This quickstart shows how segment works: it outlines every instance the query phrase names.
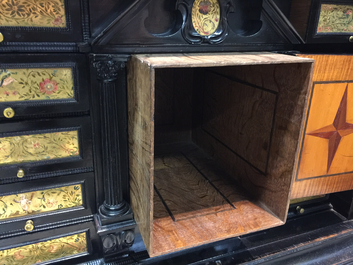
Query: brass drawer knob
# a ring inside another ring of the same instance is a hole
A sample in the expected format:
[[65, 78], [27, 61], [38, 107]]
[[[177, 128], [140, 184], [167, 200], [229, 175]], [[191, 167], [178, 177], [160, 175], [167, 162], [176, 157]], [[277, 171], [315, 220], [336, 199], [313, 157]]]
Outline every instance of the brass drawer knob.
[[350, 36], [349, 41], [349, 42], [353, 42], [353, 36]]
[[25, 175], [25, 173], [23, 169], [19, 169], [17, 173], [17, 177], [19, 178], [23, 178]]
[[6, 108], [3, 112], [4, 116], [7, 118], [13, 118], [15, 114], [15, 111], [10, 107]]
[[27, 231], [32, 231], [34, 228], [33, 221], [32, 220], [28, 220], [26, 223], [25, 227], [23, 228]]
[[4, 37], [2, 33], [0, 31], [0, 43], [4, 41]]

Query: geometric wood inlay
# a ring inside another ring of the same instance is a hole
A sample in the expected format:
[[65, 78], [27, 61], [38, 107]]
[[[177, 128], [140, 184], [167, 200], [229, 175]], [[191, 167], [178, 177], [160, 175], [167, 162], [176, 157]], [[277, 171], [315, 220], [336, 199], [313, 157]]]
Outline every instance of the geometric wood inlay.
[[315, 84], [312, 99], [309, 116], [307, 122], [304, 143], [301, 156], [301, 160], [297, 179], [305, 179], [327, 175], [335, 174], [353, 171], [353, 111], [349, 104], [353, 98], [353, 84], [349, 83], [326, 83], [322, 84]]
[[334, 120], [332, 124], [316, 130], [311, 132], [307, 133], [307, 135], [311, 135], [317, 137], [323, 138], [329, 140], [328, 145], [328, 153], [327, 172], [329, 171], [330, 167], [335, 156], [339, 145], [343, 137], [353, 133], [353, 124], [348, 123], [346, 122], [347, 102], [347, 93], [348, 83], [347, 86]]

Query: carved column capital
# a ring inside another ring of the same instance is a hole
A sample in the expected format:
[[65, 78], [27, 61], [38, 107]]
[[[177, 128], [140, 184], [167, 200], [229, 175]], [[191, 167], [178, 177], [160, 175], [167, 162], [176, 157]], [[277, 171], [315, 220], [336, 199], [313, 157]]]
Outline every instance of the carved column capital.
[[113, 60], [113, 58], [111, 57], [107, 57], [106, 60], [94, 61], [93, 65], [96, 70], [97, 78], [99, 81], [110, 82], [111, 82], [115, 81], [118, 77], [119, 71], [124, 68], [125, 68], [125, 62]]

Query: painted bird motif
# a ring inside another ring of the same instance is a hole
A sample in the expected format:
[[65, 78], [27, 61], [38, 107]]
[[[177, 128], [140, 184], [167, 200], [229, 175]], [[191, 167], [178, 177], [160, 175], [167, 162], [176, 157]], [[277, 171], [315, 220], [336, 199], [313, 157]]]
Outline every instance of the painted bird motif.
[[12, 77], [11, 76], [12, 73], [8, 71], [5, 69], [0, 69], [0, 87], [4, 87], [10, 84], [15, 81], [17, 81]]

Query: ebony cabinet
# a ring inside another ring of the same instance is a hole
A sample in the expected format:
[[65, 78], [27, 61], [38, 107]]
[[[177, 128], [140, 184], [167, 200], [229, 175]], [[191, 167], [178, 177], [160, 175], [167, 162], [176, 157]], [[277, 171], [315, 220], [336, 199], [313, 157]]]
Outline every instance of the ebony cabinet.
[[89, 102], [88, 62], [85, 55], [66, 54], [60, 55], [37, 54], [15, 55], [5, 54], [0, 56], [0, 107], [1, 111], [0, 120], [0, 254], [3, 264], [32, 264], [44, 262], [48, 263], [79, 258], [83, 260], [92, 259], [95, 254], [98, 258], [99, 246], [96, 242], [98, 238], [93, 225], [93, 216], [96, 212], [95, 197], [95, 177], [93, 171], [93, 154], [92, 131]]
[[[103, 0], [2, 0], [0, 4], [0, 260], [5, 264], [78, 264], [103, 258], [105, 262], [130, 262], [164, 254], [201, 248], [207, 243], [215, 242], [216, 250], [222, 240], [262, 230], [284, 225], [288, 217], [301, 215], [303, 209], [290, 206], [290, 199], [352, 189], [349, 157], [340, 170], [334, 157], [327, 165], [325, 156], [317, 174], [301, 174], [315, 170], [308, 164], [317, 157], [307, 152], [308, 139], [318, 141], [308, 128], [314, 106], [321, 117], [316, 91], [333, 83], [335, 100], [349, 109], [350, 73], [339, 78], [318, 79], [314, 70], [314, 86], [310, 86], [313, 60], [295, 57], [293, 50], [303, 51], [309, 48], [333, 49], [337, 46], [310, 46], [303, 41], [350, 44], [350, 29], [328, 33], [321, 29], [323, 9], [331, 17], [343, 12], [349, 20], [351, 3], [345, 0], [312, 0], [313, 5], [299, 0], [288, 1], [266, 0], [172, 0], [155, 1]], [[291, 19], [290, 14], [298, 13], [297, 7], [303, 6], [297, 20]], [[349, 118], [342, 128], [351, 131]], [[305, 29], [297, 27], [304, 18]], [[349, 67], [343, 66], [338, 72], [345, 72]], [[307, 35], [313, 29], [313, 38]], [[313, 56], [322, 65], [321, 58]]]

